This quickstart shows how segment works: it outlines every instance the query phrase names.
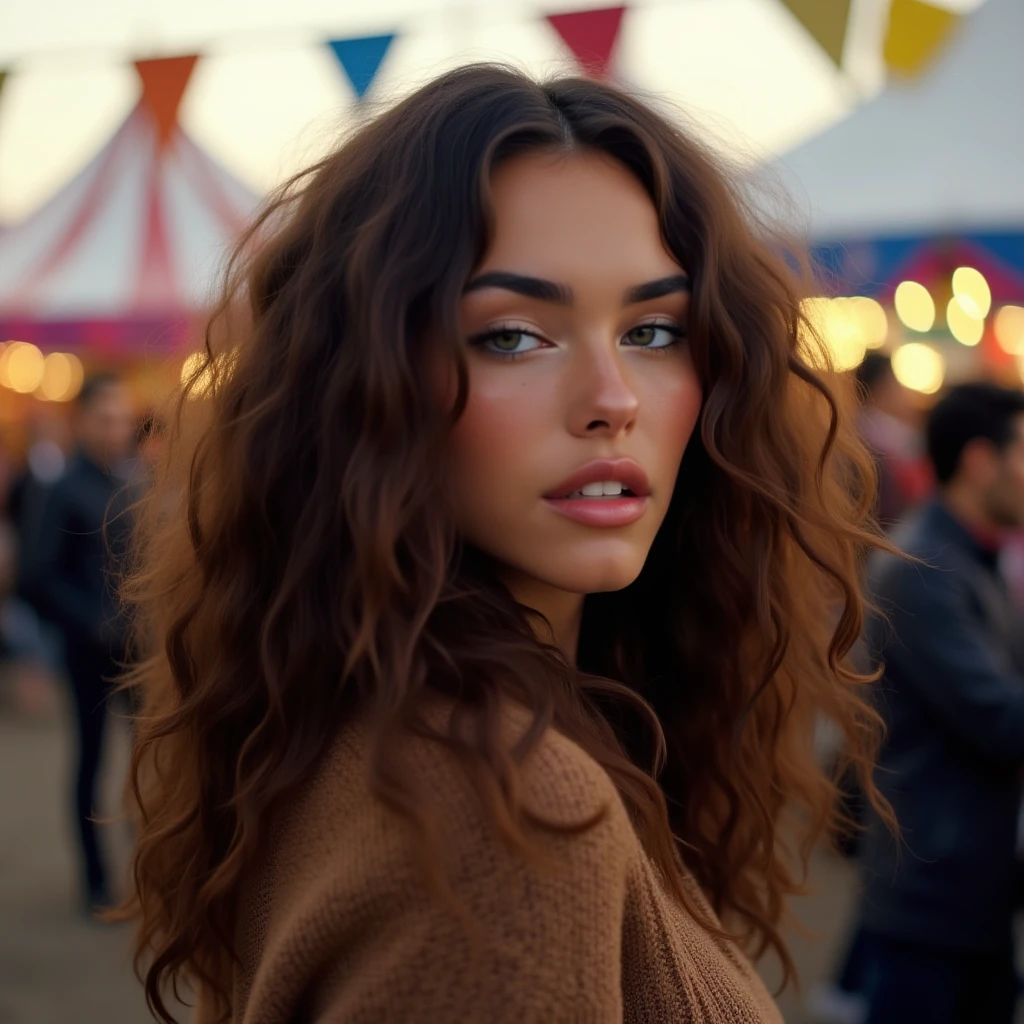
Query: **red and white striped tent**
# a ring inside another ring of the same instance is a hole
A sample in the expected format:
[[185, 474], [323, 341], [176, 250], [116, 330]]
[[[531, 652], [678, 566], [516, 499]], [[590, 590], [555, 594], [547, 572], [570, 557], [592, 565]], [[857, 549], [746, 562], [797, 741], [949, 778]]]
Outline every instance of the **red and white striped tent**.
[[31, 216], [0, 234], [0, 339], [27, 340], [47, 349], [85, 350], [133, 355], [154, 348], [165, 351], [185, 339], [197, 313], [208, 304], [227, 250], [256, 207], [258, 198], [191, 141], [177, 123], [177, 109], [196, 60], [195, 56], [137, 62], [143, 92], [138, 104], [104, 147], [79, 174]]

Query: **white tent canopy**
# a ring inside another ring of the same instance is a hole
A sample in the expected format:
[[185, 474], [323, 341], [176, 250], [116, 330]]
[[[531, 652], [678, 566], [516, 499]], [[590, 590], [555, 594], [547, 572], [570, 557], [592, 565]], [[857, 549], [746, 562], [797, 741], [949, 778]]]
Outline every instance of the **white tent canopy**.
[[911, 82], [894, 81], [884, 92], [837, 125], [790, 152], [772, 167], [809, 221], [814, 238], [849, 238], [910, 233], [1024, 229], [1024, 0], [989, 0], [963, 21], [951, 42], [926, 72]]

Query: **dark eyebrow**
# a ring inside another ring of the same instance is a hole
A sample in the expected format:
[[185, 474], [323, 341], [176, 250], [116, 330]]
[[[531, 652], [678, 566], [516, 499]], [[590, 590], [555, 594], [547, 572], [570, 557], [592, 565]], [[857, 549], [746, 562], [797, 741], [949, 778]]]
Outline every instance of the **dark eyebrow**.
[[[547, 280], [504, 271], [491, 271], [475, 277], [465, 286], [463, 294], [487, 288], [503, 289], [535, 299], [565, 305], [572, 305], [573, 292], [568, 286]], [[689, 278], [683, 273], [651, 281], [629, 289], [625, 296], [624, 305], [632, 305], [654, 300], [675, 293], [687, 293], [691, 290]]]
[[571, 305], [573, 298], [571, 289], [564, 285], [543, 279], [502, 271], [490, 271], [473, 278], [465, 287], [463, 294], [483, 289], [494, 288], [510, 291], [537, 300], [565, 305]]
[[667, 296], [674, 293], [688, 293], [690, 289], [690, 279], [684, 274], [662, 278], [634, 287], [627, 292], [625, 298], [625, 305], [638, 304]]

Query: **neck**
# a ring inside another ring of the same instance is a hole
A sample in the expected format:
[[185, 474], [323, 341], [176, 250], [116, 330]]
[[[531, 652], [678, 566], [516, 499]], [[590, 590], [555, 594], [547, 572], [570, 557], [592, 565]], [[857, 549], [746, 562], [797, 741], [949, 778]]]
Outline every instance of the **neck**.
[[563, 653], [570, 664], [575, 664], [577, 653], [584, 599], [583, 595], [550, 587], [530, 577], [506, 573], [503, 580], [518, 603], [538, 614], [531, 616], [531, 623], [539, 640], [557, 646]]
[[942, 499], [948, 510], [963, 526], [976, 535], [983, 536], [996, 535], [1000, 530], [1000, 524], [994, 522], [986, 512], [983, 503], [974, 491], [951, 482], [942, 492]]

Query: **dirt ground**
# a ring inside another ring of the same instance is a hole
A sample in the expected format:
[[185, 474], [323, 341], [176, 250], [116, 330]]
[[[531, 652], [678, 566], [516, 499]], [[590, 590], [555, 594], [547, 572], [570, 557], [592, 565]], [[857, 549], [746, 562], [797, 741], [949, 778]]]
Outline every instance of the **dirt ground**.
[[[63, 701], [54, 710], [30, 716], [0, 703], [0, 1002], [0, 1023], [18, 1024], [144, 1024], [151, 1019], [129, 963], [127, 928], [90, 923], [78, 913], [69, 823], [66, 816], [68, 767], [70, 752]], [[826, 974], [839, 954], [852, 899], [853, 878], [846, 864], [824, 855], [815, 864], [814, 896], [800, 901], [794, 910], [812, 934], [793, 936], [792, 945], [806, 988]], [[127, 752], [126, 730], [117, 727], [109, 737], [103, 813], [115, 814]], [[107, 844], [118, 862], [124, 863], [129, 839], [124, 825], [106, 828]], [[788, 1024], [808, 1024], [796, 993], [786, 992], [778, 1000]], [[763, 970], [771, 985], [777, 982], [778, 973], [766, 964]]]

